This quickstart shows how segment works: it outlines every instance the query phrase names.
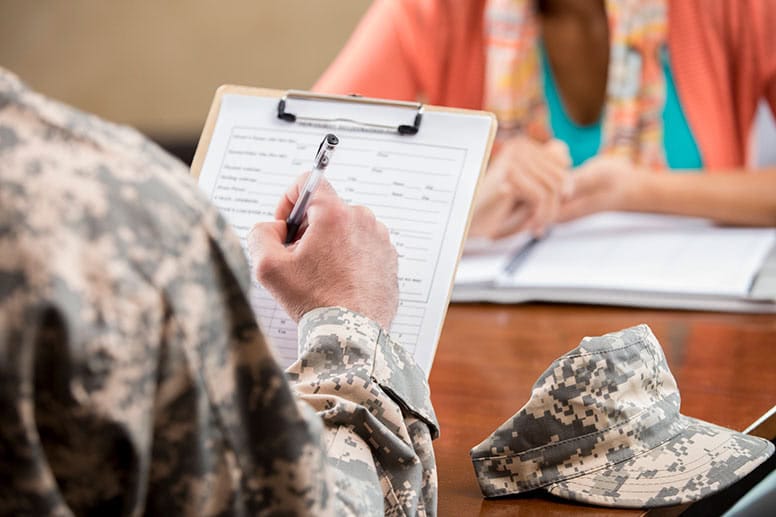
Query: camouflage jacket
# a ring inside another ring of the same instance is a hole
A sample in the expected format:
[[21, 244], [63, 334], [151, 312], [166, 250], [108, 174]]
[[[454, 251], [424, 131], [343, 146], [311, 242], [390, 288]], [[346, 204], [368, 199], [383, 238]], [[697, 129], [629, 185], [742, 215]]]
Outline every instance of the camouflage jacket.
[[0, 515], [92, 514], [285, 515], [432, 515], [436, 508], [436, 473], [431, 440], [439, 433], [423, 374], [408, 354], [373, 321], [342, 308], [323, 308], [307, 313], [300, 323], [300, 359], [285, 375], [273, 360], [248, 303], [249, 272], [237, 238], [200, 192], [184, 167], [133, 130], [110, 124], [34, 94], [8, 72], [0, 69]]

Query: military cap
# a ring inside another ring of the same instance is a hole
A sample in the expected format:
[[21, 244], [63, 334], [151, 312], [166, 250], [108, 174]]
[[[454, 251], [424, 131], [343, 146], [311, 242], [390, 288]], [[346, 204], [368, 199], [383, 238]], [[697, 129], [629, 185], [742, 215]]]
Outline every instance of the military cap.
[[481, 443], [471, 450], [473, 465], [483, 494], [488, 497], [516, 494], [541, 489], [560, 497], [581, 502], [618, 507], [651, 507], [678, 504], [696, 500], [727, 487], [751, 471], [773, 453], [774, 447], [770, 442], [680, 414], [680, 395], [657, 339], [645, 324], [602, 336], [584, 338], [579, 346], [554, 361], [534, 385], [530, 399], [518, 412]]

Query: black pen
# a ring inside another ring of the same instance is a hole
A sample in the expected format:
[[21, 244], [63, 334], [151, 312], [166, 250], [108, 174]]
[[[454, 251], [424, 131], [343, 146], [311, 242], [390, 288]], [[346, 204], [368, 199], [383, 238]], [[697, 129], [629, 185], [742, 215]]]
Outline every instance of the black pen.
[[285, 244], [289, 244], [293, 242], [303, 221], [306, 214], [306, 208], [323, 174], [329, 163], [334, 150], [339, 142], [338, 138], [334, 134], [328, 133], [324, 138], [319, 146], [314, 162], [314, 166], [309, 177], [304, 186], [289, 216], [286, 220], [287, 228], [287, 235], [285, 240]]

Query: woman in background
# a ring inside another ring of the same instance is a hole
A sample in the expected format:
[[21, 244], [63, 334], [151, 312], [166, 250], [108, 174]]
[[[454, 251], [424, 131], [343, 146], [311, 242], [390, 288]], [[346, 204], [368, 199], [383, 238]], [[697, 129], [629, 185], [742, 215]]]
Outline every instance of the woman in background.
[[[776, 1], [757, 0], [376, 0], [337, 59], [314, 87], [318, 91], [411, 100], [419, 99], [432, 104], [493, 111], [500, 121], [497, 146], [475, 206], [471, 235], [497, 238], [526, 228], [540, 235], [549, 224], [604, 210], [646, 211], [706, 217], [728, 224], [776, 225], [776, 170], [754, 172], [746, 167], [749, 134], [759, 99], [764, 97], [776, 112], [776, 33], [767, 29], [776, 23]], [[667, 169], [684, 174], [659, 174]]]

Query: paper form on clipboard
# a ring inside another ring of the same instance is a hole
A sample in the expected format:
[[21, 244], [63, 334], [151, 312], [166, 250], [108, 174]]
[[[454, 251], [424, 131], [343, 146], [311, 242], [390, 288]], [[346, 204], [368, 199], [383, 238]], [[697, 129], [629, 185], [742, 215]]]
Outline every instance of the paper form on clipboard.
[[[495, 130], [495, 121], [490, 113], [459, 110], [450, 110], [358, 98], [327, 96], [295, 97], [279, 106], [281, 92], [224, 86], [216, 97], [191, 171], [199, 177], [199, 185], [237, 231], [245, 247], [245, 237], [255, 222], [271, 220], [280, 197], [302, 172], [308, 169], [322, 136], [334, 128], [341, 142], [325, 176], [345, 202], [367, 206], [388, 228], [399, 255], [399, 308], [389, 330], [392, 337], [412, 352], [428, 377], [449, 301], [453, 278], [464, 240], [479, 176], [486, 164]], [[259, 323], [284, 368], [297, 358], [296, 325], [262, 286], [255, 282], [250, 299]], [[295, 110], [295, 122], [279, 118], [277, 108]]]

